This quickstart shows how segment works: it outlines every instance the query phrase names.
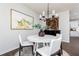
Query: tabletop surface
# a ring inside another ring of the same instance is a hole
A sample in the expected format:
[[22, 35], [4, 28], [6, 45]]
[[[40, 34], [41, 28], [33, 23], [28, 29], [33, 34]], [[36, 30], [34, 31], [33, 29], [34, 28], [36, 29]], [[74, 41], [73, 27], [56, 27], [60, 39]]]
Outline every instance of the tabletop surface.
[[52, 40], [55, 40], [59, 38], [56, 36], [50, 35], [46, 35], [43, 37], [41, 37], [37, 35], [30, 35], [32, 36], [28, 36], [27, 39], [28, 40], [32, 42], [43, 43], [48, 43]]

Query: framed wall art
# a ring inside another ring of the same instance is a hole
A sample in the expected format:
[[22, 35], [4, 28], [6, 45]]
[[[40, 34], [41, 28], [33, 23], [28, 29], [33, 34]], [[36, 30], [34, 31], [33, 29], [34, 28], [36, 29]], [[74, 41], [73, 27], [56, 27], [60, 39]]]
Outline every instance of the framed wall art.
[[13, 9], [11, 9], [11, 29], [18, 30], [24, 30], [33, 29], [33, 28], [32, 25], [33, 27], [34, 18], [31, 16], [21, 12]]

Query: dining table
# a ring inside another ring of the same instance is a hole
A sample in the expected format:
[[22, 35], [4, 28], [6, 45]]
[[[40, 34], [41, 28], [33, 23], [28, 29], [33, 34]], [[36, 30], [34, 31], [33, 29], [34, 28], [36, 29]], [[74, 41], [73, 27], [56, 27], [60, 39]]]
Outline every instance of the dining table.
[[49, 43], [51, 42], [51, 40], [55, 40], [58, 39], [58, 35], [55, 36], [51, 35], [46, 35], [42, 37], [37, 34], [33, 35], [27, 36], [27, 40], [34, 43], [34, 48], [33, 52], [34, 50], [34, 55], [36, 55], [36, 49], [38, 49], [38, 43], [44, 43], [42, 44]]

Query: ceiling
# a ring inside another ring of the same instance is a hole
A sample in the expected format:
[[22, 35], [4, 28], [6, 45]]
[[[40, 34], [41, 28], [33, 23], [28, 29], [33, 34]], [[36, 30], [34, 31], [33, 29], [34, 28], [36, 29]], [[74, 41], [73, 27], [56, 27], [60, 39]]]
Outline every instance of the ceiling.
[[[49, 3], [49, 6], [50, 14], [52, 10], [56, 10], [56, 13], [68, 10], [70, 10], [70, 19], [73, 19], [71, 20], [75, 19], [75, 20], [79, 19], [79, 3]], [[38, 14], [40, 14], [44, 11], [47, 11], [47, 3], [26, 3], [28, 4], [23, 4], [26, 6], [31, 9]]]

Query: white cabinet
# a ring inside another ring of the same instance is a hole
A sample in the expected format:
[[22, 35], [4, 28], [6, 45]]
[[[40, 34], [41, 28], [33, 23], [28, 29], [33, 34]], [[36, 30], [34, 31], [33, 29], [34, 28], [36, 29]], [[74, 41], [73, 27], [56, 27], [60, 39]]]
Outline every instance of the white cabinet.
[[77, 31], [70, 31], [70, 36], [73, 37], [79, 37], [79, 32]]

